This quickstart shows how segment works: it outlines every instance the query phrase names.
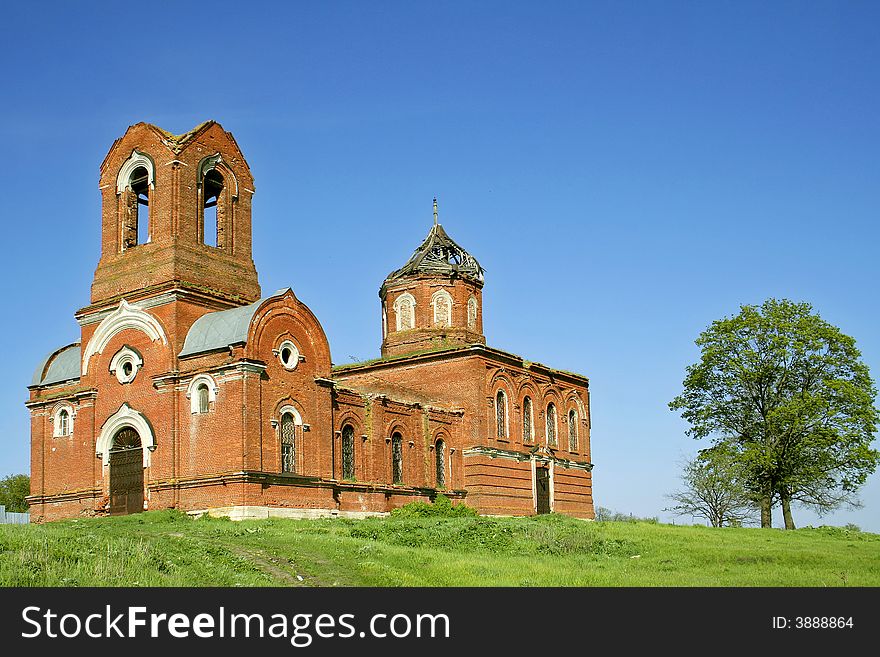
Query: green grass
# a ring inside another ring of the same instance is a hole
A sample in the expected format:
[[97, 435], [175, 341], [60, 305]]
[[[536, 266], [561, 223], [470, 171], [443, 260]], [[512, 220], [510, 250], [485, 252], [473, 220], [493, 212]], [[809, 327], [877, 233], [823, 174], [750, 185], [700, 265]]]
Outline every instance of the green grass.
[[790, 531], [737, 528], [718, 529], [637, 522], [587, 522], [555, 515], [528, 518], [438, 517], [399, 514], [392, 517], [361, 520], [274, 520], [234, 522], [223, 519], [192, 519], [175, 511], [158, 511], [117, 518], [80, 519], [32, 526], [0, 525], [0, 586], [499, 586], [880, 586], [880, 535], [829, 527]]

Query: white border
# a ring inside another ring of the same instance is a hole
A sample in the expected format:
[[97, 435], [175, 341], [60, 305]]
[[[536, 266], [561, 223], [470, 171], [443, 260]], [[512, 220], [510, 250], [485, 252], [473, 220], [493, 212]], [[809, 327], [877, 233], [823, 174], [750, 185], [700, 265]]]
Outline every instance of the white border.
[[82, 369], [82, 376], [87, 375], [89, 360], [93, 355], [101, 353], [111, 339], [118, 333], [127, 329], [141, 330], [153, 341], [161, 339], [164, 344], [168, 344], [168, 340], [160, 323], [151, 315], [137, 307], [130, 305], [123, 299], [120, 303], [119, 308], [111, 313], [99, 324], [83, 352]]
[[155, 437], [151, 426], [144, 416], [130, 407], [127, 403], [123, 403], [119, 410], [107, 419], [102, 426], [100, 434], [96, 444], [96, 457], [102, 459], [103, 466], [109, 465], [110, 451], [113, 439], [119, 430], [125, 427], [130, 427], [137, 431], [141, 440], [143, 453], [143, 467], [148, 467], [150, 463], [150, 453], [156, 449]]
[[[433, 309], [433, 326], [442, 328], [453, 326], [453, 311], [454, 303], [451, 295], [444, 289], [440, 289], [433, 294], [431, 300], [431, 305]], [[437, 302], [440, 298], [444, 298], [448, 304], [448, 323], [444, 325], [440, 325], [438, 322], [438, 307]]]
[[216, 396], [219, 391], [219, 387], [212, 376], [203, 373], [195, 376], [187, 387], [186, 396], [190, 401], [190, 406], [191, 414], [200, 414], [199, 409], [198, 395], [194, 394], [201, 384], [206, 384], [208, 391], [209, 411], [210, 413], [210, 403], [216, 402]]
[[[109, 367], [109, 371], [115, 375], [120, 384], [126, 384], [133, 381], [143, 364], [143, 361], [139, 353], [130, 347], [125, 346], [112, 357]], [[125, 363], [130, 363], [132, 366], [132, 371], [128, 376], [123, 372]]]
[[[416, 301], [412, 294], [406, 292], [397, 297], [393, 305], [395, 313], [396, 327], [396, 331], [409, 330], [414, 329], [416, 325], [415, 311], [416, 307]], [[401, 322], [401, 307], [404, 302], [409, 303], [411, 306], [410, 316], [412, 321], [412, 325], [404, 328]]]

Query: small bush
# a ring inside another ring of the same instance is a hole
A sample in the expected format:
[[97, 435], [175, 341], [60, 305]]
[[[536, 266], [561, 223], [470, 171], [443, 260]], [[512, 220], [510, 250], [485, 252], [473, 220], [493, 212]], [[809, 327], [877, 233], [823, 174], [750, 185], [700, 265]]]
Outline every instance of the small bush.
[[391, 511], [391, 517], [400, 518], [439, 517], [443, 518], [466, 517], [474, 517], [478, 515], [475, 509], [463, 503], [453, 505], [449, 498], [439, 493], [433, 503], [417, 502], [410, 503]]

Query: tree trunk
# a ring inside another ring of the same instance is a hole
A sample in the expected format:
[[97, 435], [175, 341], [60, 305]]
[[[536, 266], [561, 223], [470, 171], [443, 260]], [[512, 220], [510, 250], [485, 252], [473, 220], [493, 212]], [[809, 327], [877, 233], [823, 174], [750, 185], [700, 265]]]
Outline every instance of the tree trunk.
[[771, 499], [770, 495], [763, 495], [760, 500], [761, 518], [761, 528], [772, 528], [772, 512]]
[[791, 530], [795, 529], [795, 525], [792, 517], [790, 505], [790, 498], [786, 495], [781, 495], [781, 501], [782, 507], [785, 526], [785, 530]]

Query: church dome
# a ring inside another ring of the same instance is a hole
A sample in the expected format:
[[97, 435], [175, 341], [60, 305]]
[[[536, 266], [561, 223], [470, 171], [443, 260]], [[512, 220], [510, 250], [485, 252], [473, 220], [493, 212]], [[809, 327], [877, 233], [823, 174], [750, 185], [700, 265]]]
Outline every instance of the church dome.
[[465, 278], [481, 286], [483, 282], [483, 269], [475, 258], [451, 238], [437, 221], [437, 202], [434, 198], [434, 224], [424, 240], [403, 267], [389, 274], [385, 279], [386, 284], [403, 278], [420, 275], [429, 275], [453, 278]]

